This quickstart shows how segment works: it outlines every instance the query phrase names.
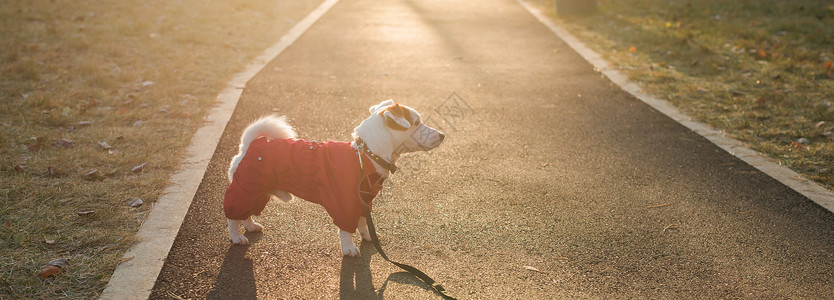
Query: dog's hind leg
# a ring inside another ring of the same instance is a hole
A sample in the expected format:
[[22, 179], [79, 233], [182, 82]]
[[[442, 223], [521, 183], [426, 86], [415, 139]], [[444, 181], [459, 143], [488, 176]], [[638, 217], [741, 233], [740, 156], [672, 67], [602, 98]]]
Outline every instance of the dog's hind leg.
[[290, 193], [286, 191], [282, 190], [274, 190], [270, 192], [270, 193], [285, 203], [290, 201], [293, 199], [293, 195]]
[[248, 216], [250, 217], [243, 221], [244, 228], [245, 228], [247, 232], [258, 232], [263, 231], [264, 227], [253, 219], [253, 216]]
[[[365, 241], [370, 241], [372, 240], [368, 227], [367, 221], [365, 217], [360, 217], [358, 223], [358, 230]], [[378, 232], [376, 237], [381, 237]]]
[[360, 217], [358, 223], [358, 228], [357, 228], [360, 233], [360, 234], [365, 241], [371, 241], [371, 238], [365, 217]]

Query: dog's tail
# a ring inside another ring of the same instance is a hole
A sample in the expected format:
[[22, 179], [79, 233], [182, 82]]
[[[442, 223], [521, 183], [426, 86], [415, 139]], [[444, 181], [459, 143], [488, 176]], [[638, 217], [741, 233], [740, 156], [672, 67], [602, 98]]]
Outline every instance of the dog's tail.
[[241, 138], [241, 142], [239, 146], [239, 153], [232, 159], [228, 173], [228, 179], [231, 183], [234, 174], [243, 157], [246, 153], [250, 144], [259, 137], [267, 137], [271, 139], [276, 139], [295, 138], [296, 134], [294, 130], [286, 121], [284, 116], [279, 117], [274, 115], [269, 115], [257, 120], [248, 126], [244, 131]]

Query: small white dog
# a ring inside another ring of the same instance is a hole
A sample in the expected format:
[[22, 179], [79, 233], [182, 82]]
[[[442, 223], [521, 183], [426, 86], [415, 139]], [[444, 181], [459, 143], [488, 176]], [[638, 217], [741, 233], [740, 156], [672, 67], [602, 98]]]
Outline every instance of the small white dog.
[[354, 129], [352, 142], [320, 142], [297, 139], [294, 129], [284, 121], [283, 117], [267, 116], [256, 121], [244, 130], [238, 154], [232, 159], [228, 173], [230, 182], [224, 197], [224, 211], [227, 218], [230, 238], [234, 244], [248, 244], [248, 240], [240, 231], [240, 223], [249, 231], [261, 231], [264, 227], [253, 220], [252, 215], [259, 215], [272, 195], [286, 202], [292, 199], [293, 195], [322, 205], [339, 228], [340, 245], [344, 255], [359, 256], [359, 248], [352, 242], [352, 235], [357, 229], [365, 240], [371, 239], [363, 212], [380, 189], [382, 181], [396, 170], [395, 162], [401, 154], [416, 151], [427, 151], [440, 145], [445, 137], [443, 133], [421, 122], [420, 114], [413, 109], [388, 100], [370, 107], [370, 116]]

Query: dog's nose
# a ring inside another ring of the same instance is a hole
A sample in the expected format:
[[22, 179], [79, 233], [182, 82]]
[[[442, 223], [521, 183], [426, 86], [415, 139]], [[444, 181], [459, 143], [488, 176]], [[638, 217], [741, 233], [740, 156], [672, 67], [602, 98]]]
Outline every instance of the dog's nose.
[[445, 134], [441, 133], [439, 133], [439, 137], [441, 142], [445, 139]]

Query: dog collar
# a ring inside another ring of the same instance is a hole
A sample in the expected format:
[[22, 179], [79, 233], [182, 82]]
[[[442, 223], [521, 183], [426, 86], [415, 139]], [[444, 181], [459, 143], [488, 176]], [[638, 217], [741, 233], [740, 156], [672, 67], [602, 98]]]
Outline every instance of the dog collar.
[[375, 162], [393, 174], [398, 168], [392, 163], [387, 162], [387, 161], [370, 150], [365, 142], [361, 138], [357, 138], [356, 144], [361, 147], [361, 151]]

